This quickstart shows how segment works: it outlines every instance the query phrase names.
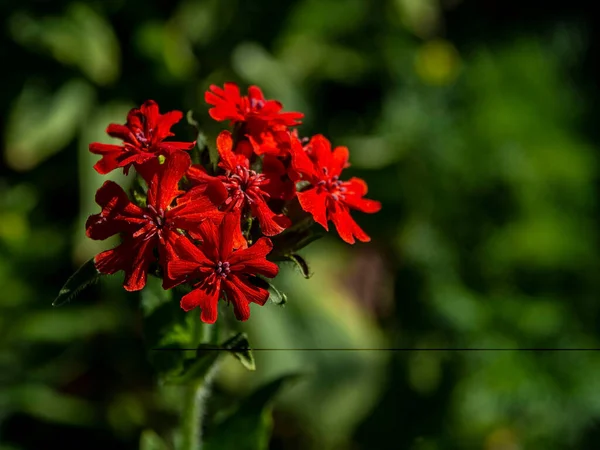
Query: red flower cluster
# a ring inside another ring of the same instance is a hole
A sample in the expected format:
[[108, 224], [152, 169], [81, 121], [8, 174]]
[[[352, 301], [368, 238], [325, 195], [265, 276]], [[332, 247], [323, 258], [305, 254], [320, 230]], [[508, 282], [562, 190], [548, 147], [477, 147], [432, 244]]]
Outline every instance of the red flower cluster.
[[218, 300], [223, 298], [234, 304], [234, 313], [239, 320], [247, 320], [250, 314], [249, 303], [265, 304], [269, 294], [261, 277], [274, 278], [278, 272], [278, 266], [266, 258], [273, 248], [271, 238], [295, 226], [286, 214], [294, 201], [327, 231], [329, 219], [333, 222], [341, 238], [352, 245], [356, 239], [366, 242], [371, 240], [349, 215], [352, 208], [370, 214], [380, 210], [380, 203], [362, 198], [367, 192], [367, 185], [361, 179], [340, 180], [341, 171], [348, 166], [348, 150], [344, 147], [331, 148], [329, 141], [321, 135], [315, 136], [303, 145], [295, 129], [303, 115], [295, 112], [282, 112], [282, 104], [273, 100], [266, 100], [258, 87], [250, 86], [247, 96], [242, 96], [236, 84], [226, 83], [223, 89], [212, 85], [204, 97], [211, 106], [209, 116], [218, 121], [229, 121], [233, 130], [221, 132], [216, 141], [220, 160], [216, 172], [193, 162], [187, 152], [195, 148], [195, 142], [164, 142], [173, 134], [169, 129], [184, 117], [178, 110], [161, 115], [155, 102], [147, 101], [138, 109], [131, 110], [124, 125], [110, 124], [106, 133], [123, 141], [122, 145], [91, 143], [90, 152], [103, 156], [94, 167], [102, 175], [120, 167], [127, 174], [132, 165], [147, 187], [144, 199], [137, 195], [131, 199], [123, 189], [112, 181], [105, 182], [95, 195], [102, 212], [90, 216], [86, 224], [87, 236], [98, 241], [120, 233], [121, 245], [96, 255], [95, 264], [99, 272], [109, 274], [125, 271], [124, 289], [136, 292], [144, 287], [148, 273], [161, 276], [165, 290], [183, 283], [191, 285], [193, 290], [182, 298], [181, 307], [187, 311], [200, 306], [202, 321], [212, 323], [216, 320]]

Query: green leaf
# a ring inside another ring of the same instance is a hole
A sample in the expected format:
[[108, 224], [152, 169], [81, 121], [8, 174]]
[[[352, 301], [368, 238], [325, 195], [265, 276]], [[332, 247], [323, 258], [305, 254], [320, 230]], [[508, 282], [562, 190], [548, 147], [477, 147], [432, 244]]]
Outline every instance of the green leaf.
[[284, 305], [287, 301], [287, 295], [279, 290], [267, 279], [258, 275], [257, 277], [250, 278], [250, 282], [256, 286], [260, 287], [269, 291], [269, 299], [274, 303], [278, 305]]
[[196, 358], [187, 360], [184, 363], [183, 371], [177, 375], [173, 375], [166, 377], [165, 381], [169, 384], [188, 384], [205, 378], [217, 361], [221, 352], [219, 348], [205, 344], [201, 344], [196, 351]]
[[152, 430], [147, 429], [142, 432], [140, 438], [140, 450], [169, 450], [168, 445], [164, 441], [157, 433]]
[[136, 176], [133, 182], [130, 192], [135, 204], [142, 208], [146, 208], [147, 198], [147, 186], [145, 182], [141, 176]]
[[[288, 255], [291, 255], [302, 249], [323, 236], [324, 234], [311, 229], [312, 224], [307, 221], [304, 225], [300, 224], [298, 229], [289, 229], [271, 239], [274, 245], [274, 249], [269, 256], [268, 259], [274, 261], [289, 260]], [[305, 227], [307, 223], [309, 227]]]
[[58, 295], [51, 305], [56, 306], [60, 306], [70, 301], [85, 288], [99, 279], [101, 275], [97, 270], [95, 266], [94, 258], [92, 258], [84, 264], [69, 278], [60, 291]]
[[304, 258], [299, 255], [295, 254], [291, 254], [289, 255], [285, 255], [285, 259], [292, 262], [296, 264], [296, 265], [300, 270], [301, 274], [307, 279], [311, 277], [312, 273], [310, 272], [309, 267], [307, 263]]
[[200, 128], [199, 122], [194, 119], [192, 110], [188, 110], [188, 111], [186, 114], [186, 119], [189, 125], [193, 126], [196, 130], [199, 130]]
[[267, 450], [272, 429], [271, 407], [275, 397], [283, 386], [298, 379], [299, 375], [286, 375], [261, 387], [242, 401], [236, 411], [217, 424], [213, 429], [207, 429], [203, 450], [223, 450], [235, 448], [237, 450]]
[[217, 149], [215, 145], [207, 145], [209, 156], [209, 160], [212, 167], [213, 171], [216, 170], [218, 162], [219, 162], [219, 154]]
[[[169, 290], [164, 290], [162, 287], [162, 281], [156, 277], [148, 277], [144, 288], [141, 292], [141, 307], [145, 317], [149, 316], [158, 308], [162, 305], [172, 300], [172, 295], [173, 291]], [[158, 340], [151, 345], [158, 345]]]
[[241, 362], [244, 367], [251, 371], [256, 369], [254, 358], [247, 337], [246, 333], [239, 333], [223, 343], [221, 347], [229, 352]]
[[269, 292], [270, 294], [269, 299], [274, 303], [281, 306], [285, 305], [287, 302], [287, 295], [276, 288], [273, 284], [269, 283]]

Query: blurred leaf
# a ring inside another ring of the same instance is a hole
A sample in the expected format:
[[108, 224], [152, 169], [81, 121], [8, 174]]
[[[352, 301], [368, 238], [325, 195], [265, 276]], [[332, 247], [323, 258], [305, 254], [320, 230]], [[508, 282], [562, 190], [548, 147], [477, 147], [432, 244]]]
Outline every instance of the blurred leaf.
[[243, 366], [252, 371], [256, 370], [254, 359], [246, 333], [239, 333], [222, 344], [222, 348], [227, 350], [241, 362]]
[[14, 321], [7, 335], [12, 340], [19, 342], [33, 341], [47, 344], [54, 343], [64, 344], [100, 333], [107, 333], [120, 328], [127, 317], [120, 311], [103, 304], [98, 305], [72, 306], [67, 308], [32, 311], [18, 320]]
[[136, 31], [135, 40], [136, 45], [140, 52], [151, 58], [159, 64], [159, 73], [164, 82], [172, 83], [179, 80], [186, 79], [197, 69], [198, 63], [189, 41], [175, 21], [171, 20], [166, 22], [145, 21]]
[[24, 14], [15, 14], [9, 18], [8, 27], [13, 38], [23, 45], [35, 48], [40, 47], [48, 52], [58, 61], [68, 65], [76, 66], [94, 82], [100, 85], [106, 85], [114, 82], [118, 78], [120, 69], [120, 52], [119, 43], [109, 22], [90, 6], [84, 3], [70, 3], [63, 16], [55, 17], [34, 18]]
[[60, 306], [72, 300], [84, 289], [92, 283], [96, 282], [102, 274], [96, 269], [94, 258], [91, 258], [74, 273], [67, 281], [60, 291], [57, 297], [52, 304], [52, 306]]
[[152, 430], [146, 430], [142, 431], [140, 438], [140, 450], [169, 450], [169, 446], [165, 443], [159, 435]]
[[85, 81], [74, 79], [65, 83], [58, 91], [50, 96], [30, 82], [25, 84], [24, 88], [11, 109], [6, 127], [5, 140], [5, 157], [9, 166], [16, 170], [25, 171], [33, 168], [46, 159], [64, 148], [74, 137], [79, 125], [85, 120], [95, 94], [93, 88]]
[[348, 0], [341, 2], [334, 0], [304, 0], [295, 4], [291, 12], [289, 22], [285, 28], [286, 32], [295, 34], [308, 31], [312, 35], [334, 38], [348, 33], [355, 32], [363, 24], [367, 17], [367, 10], [370, 3], [360, 0]]
[[263, 386], [243, 400], [235, 412], [216, 425], [214, 429], [207, 431], [204, 446], [204, 450], [226, 450], [234, 448], [238, 450], [267, 450], [272, 428], [271, 407], [275, 397], [284, 385], [295, 381], [300, 377], [296, 375], [286, 375]]
[[419, 37], [424, 38], [432, 36], [437, 30], [440, 24], [440, 6], [438, 0], [394, 0], [393, 4], [396, 8], [402, 23], [406, 28]]
[[302, 111], [305, 115], [304, 123], [308, 123], [311, 119], [310, 108], [295, 81], [280, 61], [258, 44], [250, 42], [242, 42], [235, 49], [232, 56], [232, 65], [235, 70], [247, 83], [268, 86], [269, 90], [264, 92], [266, 98], [276, 98], [282, 103], [285, 111]]
[[79, 398], [62, 394], [55, 391], [48, 386], [35, 384], [28, 384], [24, 383], [13, 387], [10, 390], [0, 391], [0, 401], [7, 401], [7, 408], [10, 410], [18, 411], [48, 422], [80, 426], [92, 426], [98, 422], [99, 418], [96, 414], [94, 407], [88, 402]]

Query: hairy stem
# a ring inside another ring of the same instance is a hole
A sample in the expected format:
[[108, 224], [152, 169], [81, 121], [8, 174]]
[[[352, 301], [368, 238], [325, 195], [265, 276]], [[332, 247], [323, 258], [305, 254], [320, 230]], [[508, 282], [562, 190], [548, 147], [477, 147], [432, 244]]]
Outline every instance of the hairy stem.
[[204, 402], [204, 392], [205, 387], [202, 382], [197, 382], [185, 387], [184, 393], [182, 417], [181, 424], [181, 450], [200, 450], [202, 446], [201, 443], [203, 404]]

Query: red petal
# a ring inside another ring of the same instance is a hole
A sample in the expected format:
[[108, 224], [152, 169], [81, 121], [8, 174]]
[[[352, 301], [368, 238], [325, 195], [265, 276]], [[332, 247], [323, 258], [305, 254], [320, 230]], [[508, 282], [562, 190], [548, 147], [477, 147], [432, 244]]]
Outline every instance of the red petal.
[[107, 127], [106, 131], [109, 136], [120, 139], [127, 142], [139, 144], [135, 138], [131, 132], [130, 128], [125, 125], [115, 124], [111, 124]]
[[295, 171], [308, 177], [308, 179], [321, 179], [321, 174], [317, 170], [314, 163], [310, 159], [306, 153], [300, 142], [297, 138], [293, 138], [291, 145], [292, 166]]
[[158, 186], [157, 205], [160, 208], [164, 210], [171, 204], [174, 198], [179, 194], [178, 183], [187, 171], [191, 163], [191, 158], [187, 153], [179, 152], [167, 157], [159, 174]]
[[167, 221], [177, 228], [185, 230], [192, 230], [198, 227], [200, 223], [207, 219], [212, 220], [221, 220], [223, 215], [217, 208], [208, 196], [201, 194], [195, 196], [192, 190], [182, 197], [178, 199], [178, 205], [168, 210], [166, 214]]
[[180, 111], [171, 111], [163, 115], [159, 115], [157, 124], [153, 136], [153, 142], [156, 143], [163, 141], [166, 138], [175, 134], [170, 131], [171, 127], [180, 121], [183, 117], [183, 113]]
[[198, 228], [197, 235], [202, 239], [202, 251], [210, 261], [216, 262], [220, 261], [219, 248], [219, 226], [217, 226], [213, 220], [206, 220], [201, 223]]
[[343, 203], [354, 209], [367, 213], [377, 213], [381, 208], [381, 203], [378, 201], [362, 198], [367, 192], [367, 184], [362, 179], [356, 178], [352, 178], [347, 182], [343, 183], [343, 187], [346, 187]]
[[109, 144], [93, 143], [89, 145], [89, 151], [94, 154], [99, 154], [103, 157], [94, 165], [94, 169], [100, 174], [104, 175], [119, 167], [118, 159], [125, 151], [123, 147]]
[[143, 212], [140, 208], [130, 202], [128, 196], [119, 185], [112, 181], [106, 181], [98, 190], [96, 194], [96, 203], [101, 206], [102, 210], [100, 214], [91, 215], [86, 222], [86, 235], [92, 239], [97, 240], [103, 240], [119, 232], [132, 232], [138, 227], [144, 223]]
[[343, 146], [339, 146], [334, 149], [332, 156], [332, 160], [330, 172], [330, 176], [337, 176], [339, 177], [343, 169], [350, 166], [348, 162], [349, 158], [349, 152], [348, 148]]
[[266, 236], [273, 236], [279, 234], [291, 225], [290, 219], [281, 214], [276, 214], [271, 210], [263, 199], [257, 197], [251, 205], [252, 214], [258, 218], [262, 233]]
[[149, 130], [153, 130], [157, 128], [159, 124], [159, 119], [160, 115], [159, 112], [159, 108], [156, 102], [152, 100], [148, 100], [143, 103], [140, 109], [141, 113], [145, 118], [145, 131]]
[[193, 290], [189, 293], [182, 297], [180, 305], [183, 310], [187, 312], [197, 307], [201, 307], [201, 320], [206, 323], [214, 323], [217, 318], [219, 294], [220, 292], [219, 286], [220, 282], [213, 285], [208, 285], [206, 289], [198, 288]]
[[234, 154], [232, 150], [233, 146], [233, 142], [231, 134], [229, 131], [222, 131], [217, 138], [217, 147], [218, 151], [221, 161], [219, 165], [225, 170], [234, 171], [237, 165], [239, 164], [237, 155]]
[[154, 239], [140, 239], [136, 240], [129, 240], [124, 242], [116, 248], [103, 252], [95, 257], [95, 262], [97, 270], [102, 273], [111, 274], [121, 270], [125, 271], [124, 288], [128, 291], [136, 291], [140, 290], [145, 286], [147, 275], [148, 267], [155, 259], [153, 253], [153, 249], [156, 242]]
[[336, 202], [334, 205], [333, 211], [331, 214], [331, 219], [333, 222], [340, 237], [346, 242], [354, 245], [355, 241], [354, 237], [363, 242], [369, 242], [370, 238], [358, 225], [352, 218], [347, 208]]
[[272, 251], [273, 245], [270, 239], [262, 237], [254, 244], [246, 249], [236, 251], [230, 256], [229, 261], [232, 272], [240, 272], [248, 274], [260, 274], [270, 278], [274, 277], [278, 274], [279, 268], [275, 263], [266, 260], [266, 256]]
[[234, 313], [237, 319], [241, 321], [246, 321], [250, 316], [250, 311], [249, 302], [256, 303], [262, 306], [268, 300], [269, 294], [268, 290], [252, 285], [244, 276], [243, 278], [233, 275], [231, 275], [224, 280], [223, 287], [227, 293], [228, 298], [234, 306]]
[[289, 178], [288, 171], [283, 162], [277, 157], [270, 155], [264, 155], [263, 162], [262, 171], [269, 182], [261, 187], [263, 191], [267, 192], [272, 199], [290, 200], [294, 198], [296, 194], [296, 190], [294, 182]]
[[188, 151], [192, 149], [196, 144], [196, 142], [176, 142], [170, 141], [168, 142], [163, 142], [159, 143], [156, 147], [159, 153], [166, 156], [173, 153], [181, 151]]
[[332, 172], [334, 168], [333, 159], [333, 155], [331, 149], [331, 145], [328, 139], [323, 136], [319, 134], [312, 137], [310, 141], [310, 145], [312, 148], [312, 157], [317, 161], [316, 165], [322, 168], [328, 169], [326, 174], [330, 177], [334, 175], [330, 172]]
[[328, 230], [327, 217], [327, 211], [326, 207], [327, 201], [327, 193], [323, 192], [319, 193], [318, 188], [312, 188], [306, 191], [300, 192], [297, 195], [300, 205], [304, 211], [309, 212], [313, 217], [315, 221]]
[[241, 100], [239, 88], [233, 83], [225, 83], [225, 90], [213, 85], [210, 86], [210, 91], [205, 92], [205, 101], [210, 104], [215, 106], [209, 110], [209, 114], [214, 120], [221, 121], [225, 120], [238, 121], [244, 121], [244, 116], [239, 112], [239, 107]]
[[226, 261], [232, 252], [233, 250], [236, 232], [241, 229], [241, 216], [237, 210], [235, 212], [227, 214], [224, 217], [220, 227], [219, 253], [221, 261]]
[[253, 85], [248, 88], [248, 95], [250, 99], [253, 99], [259, 102], [264, 102], [265, 98], [263, 94], [261, 89], [257, 86]]
[[[172, 257], [172, 262], [179, 260], [184, 260], [194, 264], [195, 268], [198, 268], [202, 266], [212, 266], [214, 265], [212, 261], [202, 250], [192, 243], [189, 239], [182, 235], [180, 235], [174, 243], [173, 246], [174, 254]], [[176, 278], [175, 276], [170, 278]]]
[[178, 183], [188, 169], [191, 163], [191, 159], [187, 153], [178, 152], [169, 156], [163, 164], [160, 164], [158, 158], [154, 158], [138, 168], [138, 171], [146, 181], [148, 186], [148, 194], [147, 203], [158, 210], [166, 210], [176, 196], [180, 194], [178, 187]]
[[299, 112], [287, 112], [283, 113], [280, 113], [277, 118], [277, 121], [289, 127], [301, 125], [301, 120], [304, 116], [304, 114]]

